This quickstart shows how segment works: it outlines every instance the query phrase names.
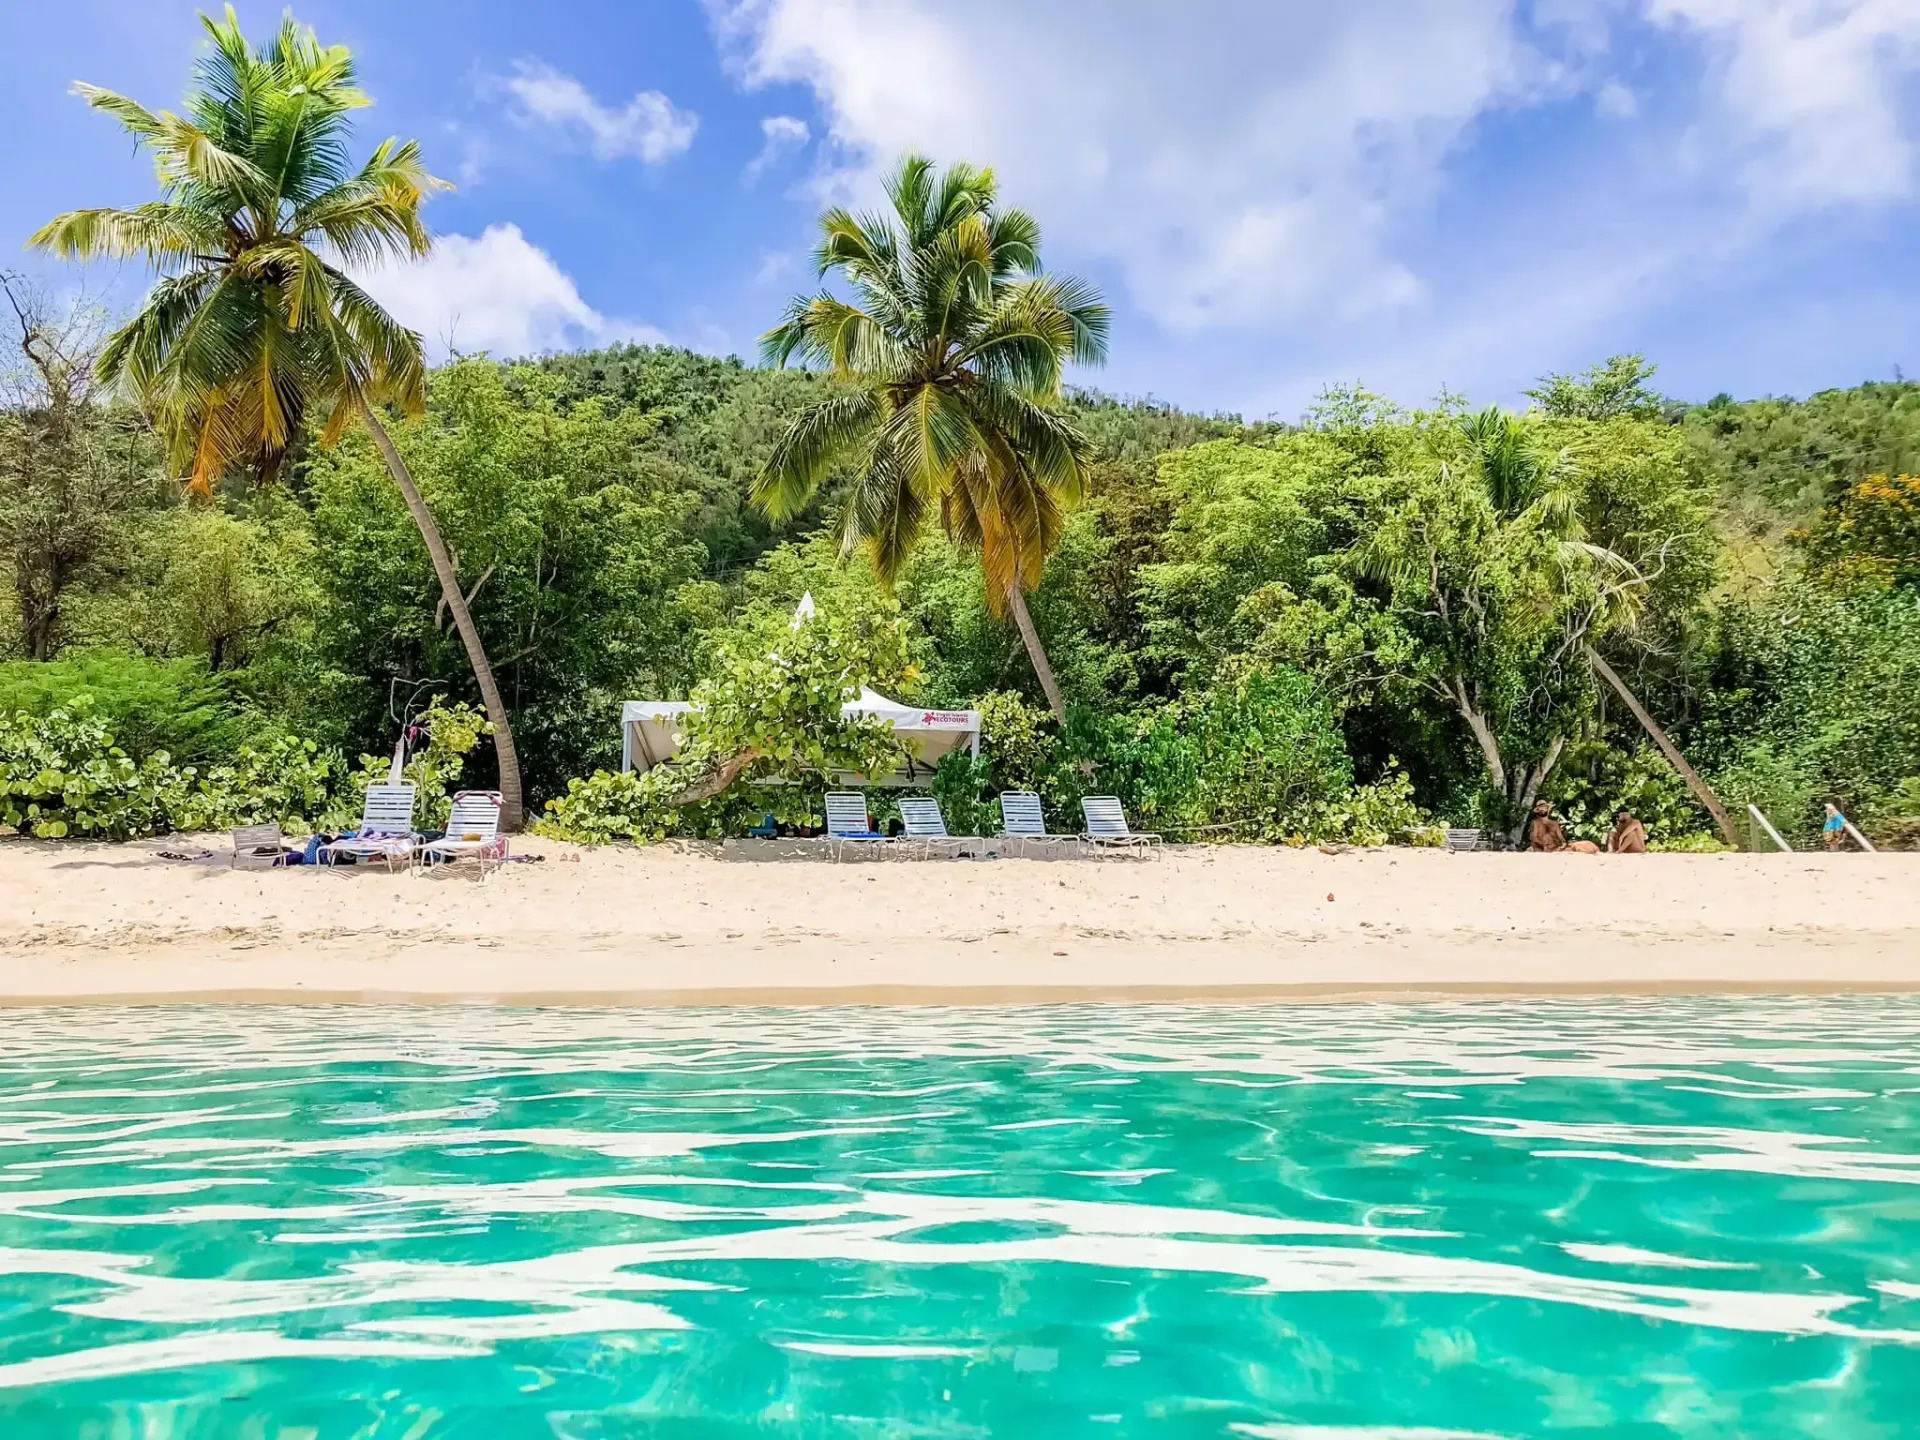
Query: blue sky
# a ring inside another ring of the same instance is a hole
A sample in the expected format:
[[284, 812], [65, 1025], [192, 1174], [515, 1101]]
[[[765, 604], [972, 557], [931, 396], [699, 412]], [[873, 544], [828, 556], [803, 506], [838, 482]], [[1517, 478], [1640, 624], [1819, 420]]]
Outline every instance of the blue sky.
[[[1539, 374], [1638, 349], [1659, 363], [1662, 387], [1684, 397], [1796, 393], [1920, 369], [1920, 0], [1185, 0], [566, 0], [306, 0], [295, 14], [356, 54], [377, 106], [363, 115], [363, 140], [415, 135], [456, 192], [433, 201], [434, 259], [370, 283], [432, 346], [508, 354], [645, 337], [749, 356], [788, 293], [807, 284], [811, 220], [826, 199], [872, 200], [878, 173], [905, 147], [996, 166], [1006, 195], [1042, 220], [1048, 265], [1097, 279], [1116, 308], [1112, 363], [1092, 383], [1189, 405], [1292, 419], [1326, 383], [1360, 381], [1413, 404], [1447, 389], [1510, 402]], [[66, 93], [81, 78], [159, 106], [177, 103], [200, 39], [194, 5], [176, 0], [5, 0], [12, 55], [0, 102], [6, 133], [34, 137], [7, 157], [0, 230], [17, 240], [60, 209], [149, 198], [151, 172], [109, 122]], [[99, 272], [85, 283], [116, 305], [137, 299], [143, 275]], [[269, 31], [280, 5], [238, 5], [249, 34]], [[21, 253], [12, 263], [70, 285], [78, 277]]]

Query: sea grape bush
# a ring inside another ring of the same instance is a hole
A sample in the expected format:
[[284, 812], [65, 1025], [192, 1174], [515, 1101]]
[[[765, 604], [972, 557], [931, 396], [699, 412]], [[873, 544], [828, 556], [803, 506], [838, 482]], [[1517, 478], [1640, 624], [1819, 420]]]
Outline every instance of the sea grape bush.
[[[202, 832], [272, 821], [292, 830], [349, 830], [361, 815], [367, 784], [386, 780], [389, 758], [363, 755], [358, 769], [350, 769], [340, 755], [310, 740], [269, 729], [212, 764], [180, 765], [164, 750], [133, 758], [122, 748], [108, 722], [82, 695], [70, 707], [45, 714], [0, 711], [0, 826], [14, 833], [43, 838], [133, 839], [177, 832]], [[404, 773], [420, 790], [415, 823], [424, 829], [443, 825], [468, 757], [490, 728], [483, 714], [466, 704], [441, 702], [421, 714], [431, 741], [406, 764]]]
[[309, 742], [280, 734], [241, 748], [230, 760], [202, 769], [175, 764], [164, 750], [135, 759], [119, 747], [109, 725], [82, 700], [71, 708], [40, 715], [19, 711], [0, 713], [0, 824], [13, 832], [43, 838], [82, 837], [121, 840], [180, 831], [209, 830], [272, 819], [299, 826], [323, 811], [338, 759]]
[[741, 832], [770, 814], [783, 823], [803, 824], [818, 814], [822, 775], [889, 773], [899, 761], [900, 749], [890, 727], [871, 718], [842, 716], [842, 708], [865, 685], [897, 689], [918, 679], [906, 656], [906, 635], [896, 602], [883, 601], [863, 612], [783, 618], [769, 610], [753, 618], [718, 646], [711, 676], [693, 689], [675, 761], [640, 775], [603, 772], [570, 782], [566, 794], [549, 801], [540, 829], [549, 835], [582, 843], [685, 835], [712, 839]]
[[18, 711], [0, 715], [0, 821], [14, 831], [42, 838], [81, 836], [121, 839], [163, 831], [172, 812], [186, 803], [191, 774], [173, 767], [163, 752], [137, 762], [116, 746], [106, 723], [82, 706], [72, 712], [57, 710], [43, 716]]

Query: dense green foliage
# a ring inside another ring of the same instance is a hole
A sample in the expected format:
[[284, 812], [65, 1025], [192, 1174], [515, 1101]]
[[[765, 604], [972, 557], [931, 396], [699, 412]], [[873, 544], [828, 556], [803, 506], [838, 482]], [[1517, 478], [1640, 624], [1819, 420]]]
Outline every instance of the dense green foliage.
[[[153, 711], [130, 705], [125, 712], [149, 744], [127, 736], [96, 705], [97, 700], [126, 702], [129, 692], [113, 686], [114, 667], [90, 666], [84, 671], [102, 677], [103, 687], [63, 683], [65, 702], [45, 711], [0, 708], [0, 825], [41, 838], [125, 838], [222, 829], [274, 820], [290, 831], [351, 829], [360, 817], [368, 784], [386, 781], [391, 757], [368, 755], [351, 771], [338, 753], [278, 729], [220, 725], [218, 699], [189, 675], [172, 674], [176, 695], [193, 701], [199, 726], [188, 729], [203, 745], [216, 727], [240, 736], [209, 762], [193, 764], [153, 744]], [[417, 717], [430, 742], [407, 760], [403, 774], [419, 789], [415, 820], [423, 829], [444, 825], [465, 762], [489, 727], [483, 715], [464, 704], [434, 704]], [[136, 697], [148, 703], [165, 694], [164, 687]], [[227, 717], [258, 722], [258, 716]]]
[[83, 708], [115, 733], [119, 746], [137, 759], [162, 750], [185, 763], [200, 763], [233, 753], [250, 738], [228, 688], [197, 659], [158, 660], [135, 654], [99, 650], [49, 662], [11, 661], [0, 664], [0, 714], [25, 714], [37, 717]]
[[[1736, 810], [1751, 799], [1801, 839], [1834, 795], [1874, 834], [1897, 839], [1920, 806], [1920, 594], [1911, 452], [1916, 387], [1879, 385], [1797, 401], [1681, 407], [1649, 395], [1644, 371], [1620, 364], [1545, 382], [1532, 412], [1400, 411], [1363, 391], [1334, 393], [1297, 427], [1259, 426], [1079, 393], [1062, 408], [1092, 444], [1085, 501], [1068, 509], [1031, 608], [1072, 711], [1064, 729], [1050, 719], [1015, 626], [997, 612], [978, 560], [936, 532], [913, 550], [890, 593], [864, 564], [843, 561], [835, 517], [851, 477], [827, 477], [813, 505], [774, 525], [747, 503], [747, 490], [791, 417], [829, 392], [829, 380], [652, 348], [625, 347], [520, 365], [466, 358], [430, 375], [427, 410], [392, 432], [446, 538], [524, 742], [530, 795], [555, 829], [584, 839], [737, 833], [769, 813], [795, 824], [814, 814], [824, 769], [864, 769], [874, 738], [841, 727], [837, 697], [865, 682], [915, 704], [978, 706], [988, 718], [982, 763], [948, 762], [936, 782], [954, 828], [993, 828], [999, 790], [1038, 789], [1056, 826], [1074, 829], [1081, 794], [1119, 793], [1139, 822], [1178, 838], [1296, 842], [1431, 837], [1431, 823], [1506, 820], [1519, 776], [1558, 802], [1578, 835], [1597, 835], [1614, 804], [1631, 804], [1659, 845], [1696, 844], [1706, 817], [1616, 700], [1594, 684], [1576, 641], [1596, 644]], [[0, 675], [7, 781], [14, 828], [127, 835], [270, 814], [294, 824], [347, 823], [392, 746], [387, 680], [436, 678], [452, 701], [477, 701], [420, 536], [366, 439], [295, 446], [280, 486], [184, 498], [130, 413], [83, 397], [68, 413], [74, 444], [48, 446], [39, 380], [0, 422], [0, 516], [63, 495], [95, 558], [67, 571], [41, 659], [31, 659], [22, 605], [7, 608]], [[613, 776], [622, 699], [692, 697], [703, 703], [682, 765], [638, 778]], [[494, 783], [491, 747], [476, 731], [471, 753], [439, 752], [429, 790]], [[1463, 686], [1508, 774], [1500, 786], [1459, 697]], [[793, 605], [810, 591], [820, 620], [791, 632]], [[688, 798], [749, 751], [730, 785]], [[7, 583], [34, 557], [14, 550], [0, 564]], [[85, 452], [84, 486], [60, 477]]]

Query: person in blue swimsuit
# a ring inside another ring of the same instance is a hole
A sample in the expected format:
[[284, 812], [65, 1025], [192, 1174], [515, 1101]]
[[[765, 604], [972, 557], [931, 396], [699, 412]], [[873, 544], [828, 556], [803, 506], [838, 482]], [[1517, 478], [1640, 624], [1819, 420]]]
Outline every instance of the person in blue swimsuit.
[[1836, 797], [1826, 802], [1826, 818], [1822, 833], [1823, 847], [1830, 851], [1837, 851], [1841, 849], [1846, 839], [1846, 820], [1839, 808]]

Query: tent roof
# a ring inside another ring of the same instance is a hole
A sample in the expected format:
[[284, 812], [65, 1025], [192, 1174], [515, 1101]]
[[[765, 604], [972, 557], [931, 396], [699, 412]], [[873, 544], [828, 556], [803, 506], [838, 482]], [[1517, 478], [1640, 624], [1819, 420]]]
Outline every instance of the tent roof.
[[[843, 715], [867, 715], [886, 720], [897, 730], [973, 733], [980, 728], [980, 713], [970, 710], [935, 710], [904, 705], [863, 685], [856, 698], [842, 706]], [[622, 725], [649, 722], [668, 722], [679, 718], [694, 708], [689, 701], [626, 701], [622, 709]]]

